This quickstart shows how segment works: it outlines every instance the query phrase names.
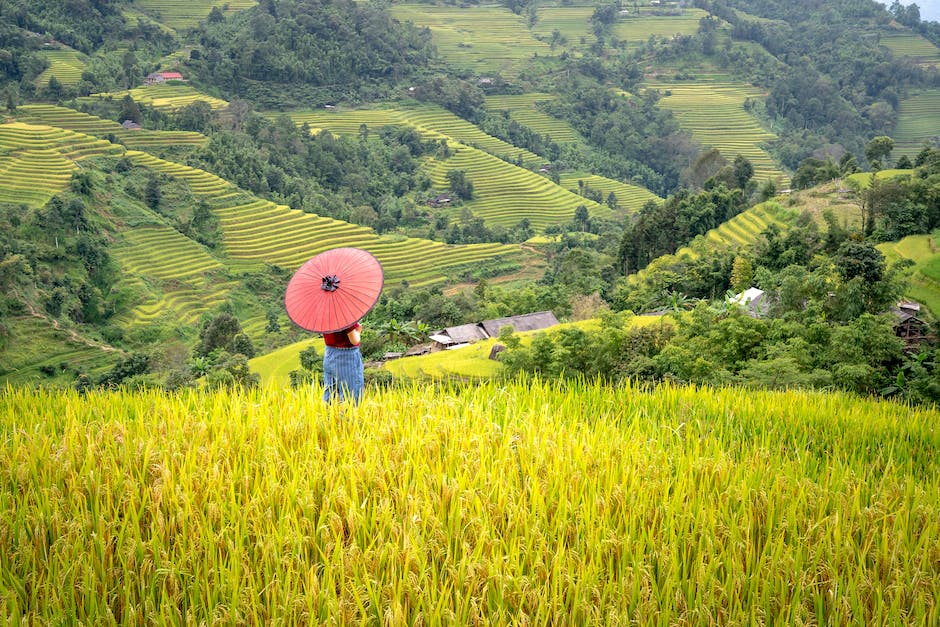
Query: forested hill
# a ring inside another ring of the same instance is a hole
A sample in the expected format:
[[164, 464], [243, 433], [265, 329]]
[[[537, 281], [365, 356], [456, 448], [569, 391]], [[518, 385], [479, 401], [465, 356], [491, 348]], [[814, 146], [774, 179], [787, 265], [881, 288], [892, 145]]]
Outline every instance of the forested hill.
[[250, 99], [259, 104], [279, 107], [292, 97], [309, 103], [311, 98], [339, 101], [352, 97], [378, 98], [387, 95], [388, 88], [402, 78], [413, 76], [426, 68], [432, 53], [429, 31], [393, 21], [384, 9], [347, 0], [279, 0], [269, 0], [252, 9], [223, 20], [220, 13], [213, 13], [196, 34], [198, 46], [190, 55], [190, 67], [200, 81], [217, 86], [227, 95]]

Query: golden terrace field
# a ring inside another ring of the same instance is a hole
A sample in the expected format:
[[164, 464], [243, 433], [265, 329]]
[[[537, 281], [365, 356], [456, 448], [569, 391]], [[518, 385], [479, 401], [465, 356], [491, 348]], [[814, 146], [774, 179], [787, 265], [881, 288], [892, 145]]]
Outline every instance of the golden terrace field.
[[580, 384], [502, 382], [469, 387], [428, 386], [370, 392], [362, 406], [343, 415], [317, 401], [317, 390], [198, 393], [55, 392], [7, 388], [0, 396], [0, 621], [46, 624], [537, 624], [938, 624], [940, 588], [940, 413], [832, 394], [770, 393], [666, 387], [651, 391]]

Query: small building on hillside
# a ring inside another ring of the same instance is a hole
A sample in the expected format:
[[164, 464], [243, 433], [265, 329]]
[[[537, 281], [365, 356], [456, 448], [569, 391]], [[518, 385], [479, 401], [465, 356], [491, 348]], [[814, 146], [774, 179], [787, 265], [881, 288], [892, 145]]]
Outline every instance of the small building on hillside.
[[122, 127], [126, 130], [142, 130], [142, 126], [139, 124], [129, 119], [122, 121]]
[[440, 194], [427, 200], [426, 204], [431, 207], [438, 208], [448, 206], [452, 203], [452, 196], [449, 194]]
[[447, 328], [433, 334], [429, 337], [434, 343], [433, 349], [437, 350], [457, 348], [478, 341], [497, 337], [501, 328], [511, 325], [515, 331], [534, 331], [548, 328], [560, 324], [553, 313], [549, 311], [538, 312], [489, 320]]
[[156, 72], [148, 74], [144, 81], [145, 86], [146, 85], [162, 84], [170, 80], [185, 80], [181, 73], [173, 71], [164, 71], [160, 72]]
[[756, 287], [752, 287], [731, 298], [730, 302], [743, 308], [748, 315], [757, 319], [768, 312], [769, 308], [769, 303], [764, 291]]

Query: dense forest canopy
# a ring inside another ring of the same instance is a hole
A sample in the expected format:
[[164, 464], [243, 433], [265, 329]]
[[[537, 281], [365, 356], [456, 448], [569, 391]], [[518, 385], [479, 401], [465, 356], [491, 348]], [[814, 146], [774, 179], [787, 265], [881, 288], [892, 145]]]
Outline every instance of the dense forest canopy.
[[413, 76], [426, 68], [432, 55], [429, 31], [395, 21], [382, 9], [348, 0], [265, 0], [256, 7], [231, 17], [207, 21], [196, 34], [199, 47], [191, 53], [189, 65], [200, 81], [220, 87], [227, 95], [265, 99], [277, 99], [276, 90], [286, 86], [297, 87], [288, 93], [298, 96], [307, 89], [327, 102], [358, 96], [360, 90], [373, 98], [402, 78]]

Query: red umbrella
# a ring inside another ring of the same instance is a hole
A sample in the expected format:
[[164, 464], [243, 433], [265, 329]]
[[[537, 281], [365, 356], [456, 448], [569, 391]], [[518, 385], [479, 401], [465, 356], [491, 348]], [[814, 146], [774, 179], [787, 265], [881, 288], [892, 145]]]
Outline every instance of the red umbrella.
[[285, 305], [289, 318], [297, 325], [308, 330], [320, 333], [336, 332], [348, 328], [368, 313], [377, 301], [384, 283], [384, 273], [379, 261], [369, 252], [357, 248], [347, 247], [329, 250], [317, 255], [305, 263], [292, 277], [286, 289]]

